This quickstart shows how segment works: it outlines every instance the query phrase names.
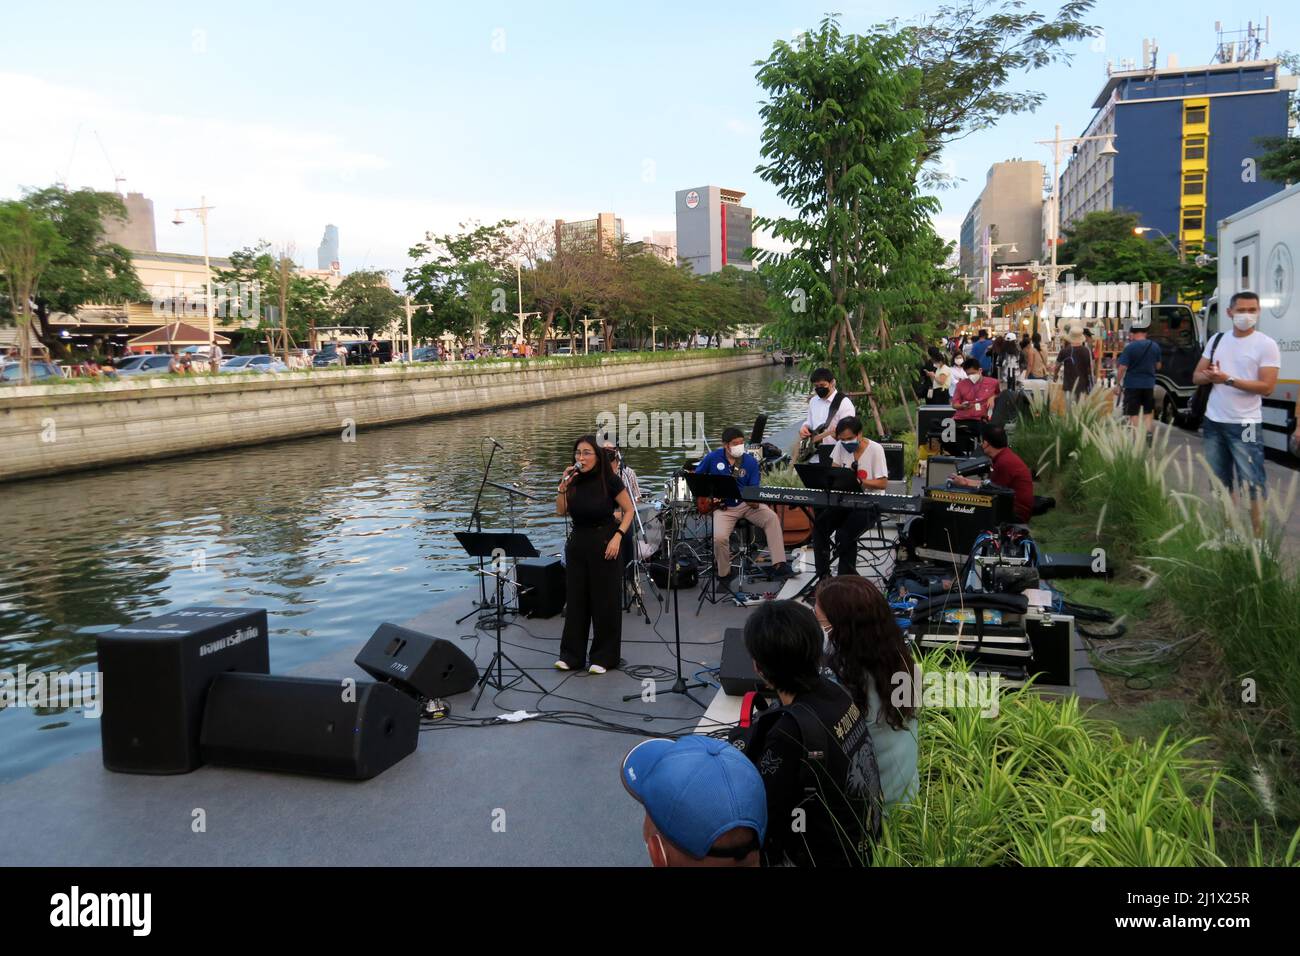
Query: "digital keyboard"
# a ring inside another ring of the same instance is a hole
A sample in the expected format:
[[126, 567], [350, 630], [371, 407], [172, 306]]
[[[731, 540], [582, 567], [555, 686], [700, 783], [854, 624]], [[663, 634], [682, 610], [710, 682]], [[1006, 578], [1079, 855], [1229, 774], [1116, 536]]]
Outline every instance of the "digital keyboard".
[[856, 509], [876, 508], [885, 513], [915, 515], [921, 514], [921, 505], [919, 497], [880, 493], [860, 493], [801, 488], [761, 486], [741, 486], [741, 498], [748, 502], [775, 505], [801, 506], [814, 508], [841, 507]]

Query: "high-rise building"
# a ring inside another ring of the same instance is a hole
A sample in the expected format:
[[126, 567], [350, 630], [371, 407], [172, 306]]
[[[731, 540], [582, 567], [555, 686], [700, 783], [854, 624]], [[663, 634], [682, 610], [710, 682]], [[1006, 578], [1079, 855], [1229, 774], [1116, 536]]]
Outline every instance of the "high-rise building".
[[1062, 231], [1092, 211], [1113, 209], [1138, 213], [1142, 225], [1164, 234], [1179, 250], [1198, 250], [1213, 233], [1217, 221], [1279, 191], [1283, 187], [1258, 176], [1259, 137], [1284, 137], [1288, 131], [1287, 94], [1296, 87], [1296, 77], [1283, 75], [1277, 61], [1264, 60], [1235, 61], [1229, 45], [1228, 62], [1180, 68], [1173, 56], [1166, 68], [1156, 68], [1154, 51], [1149, 47], [1141, 69], [1131, 62], [1112, 72], [1092, 105], [1096, 111], [1083, 136], [1114, 134], [1115, 156], [1103, 156], [1106, 140], [1079, 143], [1060, 177], [1060, 227]]
[[714, 186], [692, 188], [676, 192], [677, 254], [680, 261], [690, 265], [697, 274], [715, 273], [729, 264], [747, 270], [753, 268], [747, 251], [753, 246], [752, 226], [753, 210], [739, 204], [745, 192]]
[[1025, 263], [1038, 257], [1041, 244], [1043, 166], [1040, 162], [1014, 159], [993, 164], [988, 171], [984, 189], [969, 211], [962, 225], [959, 244], [959, 268], [961, 275], [980, 280], [972, 289], [982, 299], [989, 299], [988, 292], [982, 287], [988, 278], [989, 259], [987, 245], [989, 235], [995, 248], [991, 257], [993, 267], [1013, 263]]
[[592, 248], [597, 246], [605, 252], [614, 252], [624, 237], [623, 220], [610, 213], [598, 213], [595, 219], [571, 222], [557, 219], [555, 223], [555, 244], [557, 253], [567, 247], [571, 249], [581, 247]]
[[139, 193], [131, 192], [122, 197], [128, 217], [124, 220], [109, 216], [104, 219], [105, 237], [107, 241], [121, 245], [130, 250], [141, 252], [157, 252], [153, 201]]
[[318, 269], [334, 272], [340, 271], [339, 247], [339, 231], [335, 225], [330, 224], [325, 227], [323, 238], [318, 248]]

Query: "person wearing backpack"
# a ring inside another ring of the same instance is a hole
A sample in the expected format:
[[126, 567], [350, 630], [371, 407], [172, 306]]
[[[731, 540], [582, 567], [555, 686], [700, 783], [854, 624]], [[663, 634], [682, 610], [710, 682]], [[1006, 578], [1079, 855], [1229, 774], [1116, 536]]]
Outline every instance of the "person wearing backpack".
[[1257, 537], [1262, 531], [1262, 516], [1259, 498], [1266, 496], [1262, 415], [1262, 397], [1271, 394], [1276, 386], [1280, 368], [1280, 351], [1276, 340], [1256, 330], [1260, 309], [1259, 295], [1245, 290], [1232, 295], [1227, 312], [1235, 326], [1231, 334], [1219, 333], [1208, 342], [1193, 375], [1193, 384], [1210, 387], [1202, 424], [1205, 456], [1212, 471], [1237, 501], [1238, 486], [1245, 485], [1248, 490], [1253, 527]]
[[1083, 397], [1091, 391], [1093, 375], [1092, 351], [1085, 343], [1085, 335], [1082, 323], [1075, 322], [1070, 325], [1067, 335], [1067, 346], [1059, 352], [1053, 370], [1053, 381], [1063, 371], [1064, 387], [1066, 394], [1075, 397]]
[[1114, 391], [1117, 396], [1122, 396], [1122, 413], [1127, 416], [1132, 427], [1138, 427], [1140, 413], [1146, 417], [1145, 429], [1148, 443], [1152, 438], [1154, 423], [1154, 390], [1156, 382], [1156, 373], [1161, 367], [1161, 350], [1159, 344], [1148, 338], [1150, 315], [1142, 315], [1133, 319], [1131, 327], [1131, 340], [1120, 354], [1117, 364], [1117, 382]]
[[822, 674], [824, 633], [813, 611], [795, 600], [775, 600], [760, 603], [745, 622], [744, 641], [757, 675], [776, 691], [781, 705], [767, 709], [758, 719], [744, 750], [761, 775], [767, 796], [768, 826], [762, 847], [766, 865], [849, 867], [868, 866], [883, 814], [882, 786], [867, 714], [846, 689]]

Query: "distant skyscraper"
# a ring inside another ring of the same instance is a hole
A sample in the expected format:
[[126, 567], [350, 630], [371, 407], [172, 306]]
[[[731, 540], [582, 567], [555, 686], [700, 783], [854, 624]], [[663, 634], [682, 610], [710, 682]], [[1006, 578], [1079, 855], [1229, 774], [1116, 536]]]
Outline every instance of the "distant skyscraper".
[[739, 204], [745, 192], [713, 186], [702, 186], [695, 189], [681, 190], [676, 193], [677, 255], [680, 260], [690, 265], [697, 274], [715, 273], [729, 264], [745, 270], [753, 268], [746, 251], [752, 244], [752, 209]]
[[318, 268], [324, 270], [338, 271], [340, 267], [339, 262], [339, 237], [338, 228], [331, 224], [325, 227], [324, 235], [318, 250]]
[[134, 251], [145, 252], [157, 252], [153, 201], [138, 193], [132, 192], [123, 197], [119, 194], [126, 208], [127, 217], [125, 221], [109, 215], [104, 221], [106, 239]]

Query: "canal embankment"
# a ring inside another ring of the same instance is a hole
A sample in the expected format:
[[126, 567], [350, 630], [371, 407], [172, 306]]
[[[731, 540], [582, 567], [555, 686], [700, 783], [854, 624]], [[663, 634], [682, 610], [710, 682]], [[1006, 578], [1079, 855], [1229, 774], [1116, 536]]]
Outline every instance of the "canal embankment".
[[7, 387], [0, 398], [0, 481], [16, 480], [331, 433], [347, 438], [350, 430], [560, 400], [575, 396], [705, 377], [767, 365], [772, 360], [762, 352], [741, 351], [706, 354], [618, 355], [477, 363], [457, 363], [318, 370], [270, 375], [213, 375], [182, 378], [171, 376], [114, 382]]

